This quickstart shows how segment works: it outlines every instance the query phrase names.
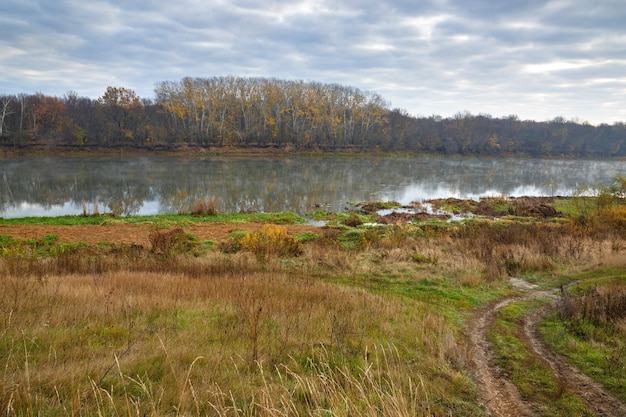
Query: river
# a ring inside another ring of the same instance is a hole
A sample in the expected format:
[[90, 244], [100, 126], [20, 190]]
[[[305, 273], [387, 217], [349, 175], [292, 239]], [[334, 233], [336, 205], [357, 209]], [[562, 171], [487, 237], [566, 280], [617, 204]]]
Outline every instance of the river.
[[464, 198], [479, 198], [485, 196], [524, 196], [573, 195], [584, 187], [610, 184], [617, 175], [626, 176], [626, 162], [610, 160], [559, 160], [504, 158], [421, 157], [341, 156], [246, 157], [89, 157], [72, 157], [34, 157], [0, 158], [0, 216], [5, 218], [35, 216], [51, 216], [113, 211], [121, 215], [175, 213], [185, 211], [199, 199], [212, 198], [216, 203], [218, 210], [227, 212], [254, 211], [262, 212], [291, 211], [302, 215], [317, 209], [340, 211], [350, 202], [393, 200], [405, 204], [426, 199], [449, 197]]

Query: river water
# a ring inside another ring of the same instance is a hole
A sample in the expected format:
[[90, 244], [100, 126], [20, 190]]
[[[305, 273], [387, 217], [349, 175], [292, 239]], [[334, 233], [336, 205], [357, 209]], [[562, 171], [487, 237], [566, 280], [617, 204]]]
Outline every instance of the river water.
[[607, 185], [618, 175], [626, 176], [626, 162], [609, 160], [564, 160], [440, 157], [375, 157], [306, 156], [282, 157], [210, 157], [202, 158], [157, 156], [153, 157], [36, 157], [0, 158], [0, 216], [5, 218], [33, 216], [51, 216], [113, 211], [118, 214], [154, 214], [183, 212], [200, 199], [213, 198], [219, 210], [228, 212], [251, 211], [265, 212], [292, 211], [302, 215], [317, 209], [340, 211], [350, 202], [393, 200], [405, 204], [426, 199], [449, 197], [464, 198], [477, 198], [485, 196], [525, 196], [571, 195], [588, 186]]

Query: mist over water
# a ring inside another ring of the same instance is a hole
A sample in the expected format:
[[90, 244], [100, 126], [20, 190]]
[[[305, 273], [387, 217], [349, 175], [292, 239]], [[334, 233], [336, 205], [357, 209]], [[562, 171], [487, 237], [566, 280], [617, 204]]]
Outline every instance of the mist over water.
[[333, 211], [342, 210], [348, 202], [394, 200], [403, 204], [435, 198], [478, 198], [486, 196], [527, 196], [572, 195], [583, 187], [610, 183], [616, 175], [626, 176], [626, 162], [599, 160], [565, 160], [439, 157], [380, 157], [300, 156], [272, 158], [268, 157], [199, 157], [29, 157], [0, 159], [0, 217], [51, 216], [100, 212], [114, 212], [121, 215], [175, 213], [188, 211], [198, 199], [215, 198], [220, 211], [230, 212], [251, 211], [265, 212], [292, 211], [302, 215], [317, 209]]

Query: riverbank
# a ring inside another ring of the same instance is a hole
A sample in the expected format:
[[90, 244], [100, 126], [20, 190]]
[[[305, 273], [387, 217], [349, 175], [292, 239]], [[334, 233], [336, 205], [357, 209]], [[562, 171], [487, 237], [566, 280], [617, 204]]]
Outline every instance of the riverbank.
[[[291, 145], [239, 146], [226, 145], [222, 146], [212, 145], [208, 146], [184, 144], [140, 145], [136, 146], [122, 145], [116, 146], [80, 145], [54, 144], [56, 145], [35, 144], [16, 146], [8, 144], [0, 145], [0, 156], [6, 157], [17, 156], [140, 156], [220, 156], [224, 155], [241, 156], [270, 156], [293, 155], [323, 155], [327, 156], [338, 155], [383, 155], [382, 151], [358, 146], [348, 146], [330, 149], [317, 147], [299, 149]], [[388, 152], [384, 155], [405, 155], [412, 154], [406, 152], [398, 153]]]
[[[488, 334], [506, 334], [504, 342], [511, 343], [513, 325], [489, 321], [499, 300], [539, 288], [548, 292], [585, 278], [581, 270], [613, 278], [601, 285], [619, 285], [625, 266], [626, 231], [623, 200], [617, 198], [603, 205], [594, 200], [540, 199], [535, 202], [554, 209], [558, 216], [539, 216], [542, 211], [510, 212], [511, 202], [495, 198], [485, 203], [501, 216], [472, 216], [453, 222], [439, 216], [404, 218], [383, 226], [378, 209], [389, 209], [389, 203], [356, 204], [349, 212], [318, 212], [325, 226], [303, 225], [297, 217], [278, 213], [257, 218], [252, 214], [181, 215], [117, 218], [96, 215], [2, 220], [0, 224], [0, 332], [0, 401], [10, 415], [89, 415], [98, 414], [181, 415], [241, 415], [246, 410], [260, 416], [313, 415], [322, 410], [349, 415], [498, 415], [491, 399], [495, 392], [482, 390], [481, 371], [499, 369], [493, 346], [502, 346], [503, 340], [488, 341]], [[564, 386], [534, 396], [522, 406], [537, 412], [559, 403], [558, 412], [576, 416], [593, 409], [579, 393]], [[490, 377], [527, 385], [535, 368], [529, 366], [513, 373], [491, 372]], [[478, 202], [448, 199], [430, 202], [438, 208], [459, 212], [477, 207]], [[541, 361], [529, 346], [516, 342], [515, 349], [528, 361]], [[616, 329], [610, 337], [621, 344], [626, 340], [625, 334]], [[520, 405], [498, 403], [504, 410]], [[477, 357], [476, 343], [484, 350]], [[506, 316], [516, 324], [518, 316]]]

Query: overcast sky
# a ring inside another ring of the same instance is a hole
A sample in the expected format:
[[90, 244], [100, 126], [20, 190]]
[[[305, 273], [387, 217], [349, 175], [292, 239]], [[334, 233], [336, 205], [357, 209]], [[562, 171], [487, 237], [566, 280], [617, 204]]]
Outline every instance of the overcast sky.
[[484, 113], [499, 117], [515, 114], [522, 119], [547, 120], [559, 116], [595, 124], [626, 121], [626, 2], [622, 0], [182, 0], [1, 0], [0, 5], [0, 95], [38, 92], [61, 97], [69, 91], [97, 99], [109, 85], [131, 88], [142, 97], [153, 98], [155, 82], [178, 81], [185, 76], [204, 77], [228, 75], [337, 83], [379, 93], [395, 108], [401, 108], [416, 116], [440, 115], [448, 118], [458, 112]]

